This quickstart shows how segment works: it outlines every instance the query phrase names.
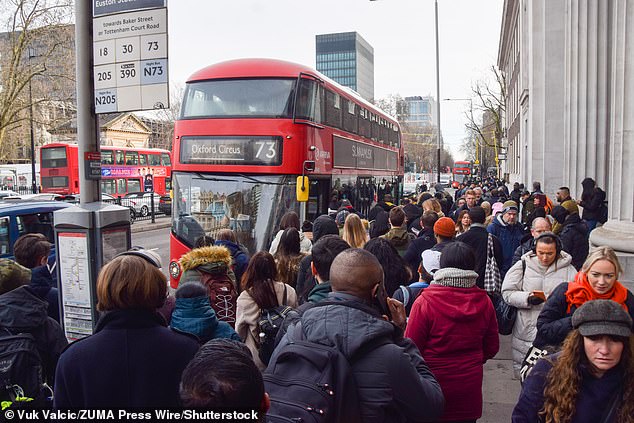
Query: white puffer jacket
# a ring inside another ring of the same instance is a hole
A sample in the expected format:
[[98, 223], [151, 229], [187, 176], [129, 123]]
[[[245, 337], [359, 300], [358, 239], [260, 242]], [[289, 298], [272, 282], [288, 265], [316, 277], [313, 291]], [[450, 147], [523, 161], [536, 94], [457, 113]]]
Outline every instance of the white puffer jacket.
[[[543, 303], [538, 305], [529, 305], [528, 300], [529, 294], [533, 291], [538, 290], [543, 291], [547, 298], [559, 284], [574, 280], [577, 270], [571, 265], [572, 257], [567, 253], [562, 251], [559, 259], [547, 268], [539, 264], [538, 258], [532, 250], [522, 256], [521, 260], [515, 263], [509, 270], [504, 279], [502, 287], [502, 296], [507, 303], [518, 308], [517, 318], [512, 333], [513, 337], [512, 342], [514, 367], [518, 371], [523, 359], [535, 338], [537, 332], [536, 327], [536, 321], [543, 307]], [[526, 264], [524, 271], [522, 262]]]

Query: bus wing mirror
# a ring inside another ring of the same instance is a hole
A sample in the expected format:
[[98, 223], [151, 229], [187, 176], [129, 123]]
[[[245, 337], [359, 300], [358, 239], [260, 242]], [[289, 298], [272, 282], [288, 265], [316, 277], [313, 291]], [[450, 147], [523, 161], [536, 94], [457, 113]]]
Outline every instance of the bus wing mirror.
[[309, 180], [308, 176], [297, 176], [296, 192], [297, 202], [307, 202], [309, 197]]

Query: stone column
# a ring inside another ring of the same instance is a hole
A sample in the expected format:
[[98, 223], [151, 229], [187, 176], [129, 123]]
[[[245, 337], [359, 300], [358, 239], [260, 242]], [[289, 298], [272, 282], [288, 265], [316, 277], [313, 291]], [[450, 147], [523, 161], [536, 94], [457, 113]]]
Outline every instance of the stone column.
[[593, 0], [568, 0], [566, 6], [565, 75], [564, 140], [563, 168], [564, 174], [564, 185], [569, 186], [573, 197], [578, 199], [581, 194], [581, 181], [586, 177], [593, 177], [602, 188], [607, 186], [608, 169], [607, 162], [610, 114], [608, 109], [610, 82], [607, 75], [609, 63], [608, 56], [611, 41], [608, 22], [612, 0], [598, 2]]
[[617, 251], [624, 269], [624, 274], [621, 278], [630, 289], [634, 289], [634, 6], [629, 0], [612, 0], [608, 9], [611, 32], [608, 35], [610, 47], [608, 54], [608, 78], [610, 82], [609, 121], [610, 135], [607, 161], [608, 169], [608, 182], [606, 186], [609, 205], [609, 219], [606, 224], [592, 232], [590, 238], [591, 246], [609, 245]]

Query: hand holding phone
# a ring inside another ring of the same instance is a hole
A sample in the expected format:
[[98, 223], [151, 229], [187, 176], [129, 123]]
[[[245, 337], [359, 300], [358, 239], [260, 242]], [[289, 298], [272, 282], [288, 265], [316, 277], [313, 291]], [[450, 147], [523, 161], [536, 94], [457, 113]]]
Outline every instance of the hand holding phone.
[[544, 292], [543, 291], [535, 290], [530, 293], [528, 299], [528, 303], [532, 305], [538, 305], [546, 301], [546, 297]]

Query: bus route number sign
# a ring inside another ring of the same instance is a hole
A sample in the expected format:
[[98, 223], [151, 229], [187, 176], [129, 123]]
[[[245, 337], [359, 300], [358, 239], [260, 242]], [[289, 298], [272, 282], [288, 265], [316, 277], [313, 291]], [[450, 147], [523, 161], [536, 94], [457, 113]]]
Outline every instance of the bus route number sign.
[[[101, 15], [93, 19], [93, 70], [95, 113], [105, 113], [168, 108], [169, 104], [168, 75], [167, 7], [131, 11], [124, 13]], [[136, 2], [139, 7], [148, 7], [159, 3], [145, 2]]]

